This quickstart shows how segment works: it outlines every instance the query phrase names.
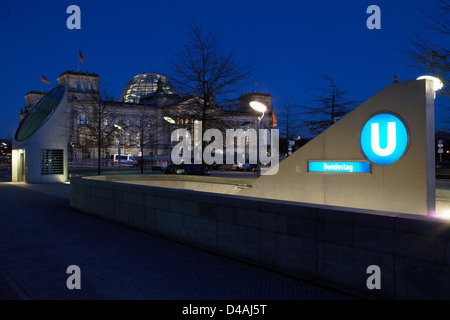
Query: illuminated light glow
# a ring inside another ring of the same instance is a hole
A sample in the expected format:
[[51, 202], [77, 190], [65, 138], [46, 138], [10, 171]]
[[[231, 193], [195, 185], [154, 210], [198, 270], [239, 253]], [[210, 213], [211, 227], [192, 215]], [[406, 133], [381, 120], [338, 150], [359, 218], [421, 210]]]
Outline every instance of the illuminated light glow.
[[436, 216], [439, 218], [443, 219], [450, 220], [450, 209], [443, 209], [445, 210], [440, 210], [438, 211]]
[[387, 145], [385, 148], [381, 148], [380, 145], [379, 123], [371, 123], [371, 128], [372, 132], [371, 137], [371, 144], [373, 152], [381, 157], [385, 157], [391, 155], [395, 151], [396, 145], [396, 122], [388, 122], [387, 127]]
[[360, 140], [363, 153], [370, 162], [380, 165], [388, 165], [397, 161], [403, 156], [406, 151], [409, 140], [408, 130], [402, 120], [393, 114], [385, 113], [381, 113], [374, 116], [366, 122], [362, 130]]
[[119, 130], [123, 130], [123, 129], [120, 125], [114, 124], [114, 127], [118, 128]]
[[265, 112], [267, 108], [264, 104], [257, 101], [252, 101], [249, 103], [252, 108], [257, 111], [261, 112]]
[[166, 116], [162, 117], [168, 122], [172, 124], [175, 124], [175, 120], [174, 120], [170, 117]]
[[355, 161], [308, 161], [308, 172], [331, 173], [371, 173], [370, 162]]
[[423, 76], [421, 76], [417, 78], [417, 80], [428, 79], [428, 80], [432, 80], [433, 84], [433, 89], [435, 92], [441, 90], [443, 87], [443, 83], [439, 78], [427, 75]]

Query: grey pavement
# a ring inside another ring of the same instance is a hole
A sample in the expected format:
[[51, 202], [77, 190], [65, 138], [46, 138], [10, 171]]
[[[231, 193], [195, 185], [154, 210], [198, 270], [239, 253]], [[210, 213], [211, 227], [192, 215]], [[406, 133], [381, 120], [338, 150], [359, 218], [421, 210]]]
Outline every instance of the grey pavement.
[[[304, 282], [279, 274], [129, 228], [73, 210], [69, 206], [69, 184], [35, 184], [0, 182], [0, 299], [64, 300], [207, 300], [331, 300], [354, 299], [354, 297], [332, 290]], [[69, 276], [66, 272], [69, 265], [78, 265], [81, 271], [81, 289], [68, 289], [65, 282]]]

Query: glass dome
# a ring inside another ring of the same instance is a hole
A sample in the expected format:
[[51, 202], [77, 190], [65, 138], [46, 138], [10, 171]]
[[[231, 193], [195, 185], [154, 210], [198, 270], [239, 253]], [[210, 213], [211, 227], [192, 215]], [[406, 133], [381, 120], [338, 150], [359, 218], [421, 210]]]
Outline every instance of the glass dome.
[[153, 93], [157, 90], [158, 84], [158, 80], [161, 79], [163, 86], [164, 93], [168, 94], [172, 94], [176, 93], [175, 90], [169, 80], [165, 77], [161, 75], [154, 73], [144, 73], [135, 76], [128, 82], [124, 88], [120, 97], [120, 101], [125, 102], [139, 102], [140, 98], [146, 95]]

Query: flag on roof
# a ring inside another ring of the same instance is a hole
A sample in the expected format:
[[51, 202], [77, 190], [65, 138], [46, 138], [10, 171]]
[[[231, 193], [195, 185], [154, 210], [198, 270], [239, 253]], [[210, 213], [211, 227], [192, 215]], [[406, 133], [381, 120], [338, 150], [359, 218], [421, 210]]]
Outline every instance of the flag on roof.
[[47, 84], [51, 83], [50, 82], [44, 75], [41, 75], [41, 81]]

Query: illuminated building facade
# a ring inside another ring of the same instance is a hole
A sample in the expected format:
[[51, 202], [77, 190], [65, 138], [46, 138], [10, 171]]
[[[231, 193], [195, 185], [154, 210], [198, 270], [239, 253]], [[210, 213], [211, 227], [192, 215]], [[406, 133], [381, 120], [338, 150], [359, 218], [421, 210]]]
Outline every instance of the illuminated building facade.
[[[165, 76], [154, 73], [145, 73], [137, 75], [128, 81], [121, 94], [119, 101], [101, 95], [99, 88], [100, 78], [98, 74], [89, 72], [66, 71], [57, 79], [59, 84], [67, 85], [67, 111], [68, 157], [69, 161], [78, 161], [82, 159], [98, 159], [96, 138], [92, 135], [93, 114], [92, 110], [101, 104], [107, 111], [101, 121], [100, 130], [105, 129], [104, 135], [108, 134], [107, 129], [116, 125], [116, 129], [113, 137], [106, 139], [102, 145], [100, 158], [107, 158], [111, 155], [118, 153], [118, 148], [120, 143], [122, 154], [130, 154], [136, 157], [142, 155], [148, 160], [169, 160], [171, 147], [170, 134], [174, 129], [183, 127], [192, 128], [194, 119], [189, 117], [189, 109], [192, 105], [193, 99], [179, 94], [170, 82]], [[262, 122], [262, 128], [272, 128], [272, 98], [270, 94], [262, 93], [247, 93], [239, 97], [233, 110], [226, 113], [221, 120], [228, 129], [255, 128], [258, 116], [248, 105], [249, 100], [258, 100], [265, 103], [268, 109]], [[45, 93], [40, 91], [31, 91], [25, 96], [26, 105], [20, 112], [18, 119], [22, 120]], [[168, 118], [174, 119], [174, 123], [170, 123], [163, 119]], [[143, 134], [150, 137], [142, 138]], [[141, 143], [144, 145], [142, 153]]]

